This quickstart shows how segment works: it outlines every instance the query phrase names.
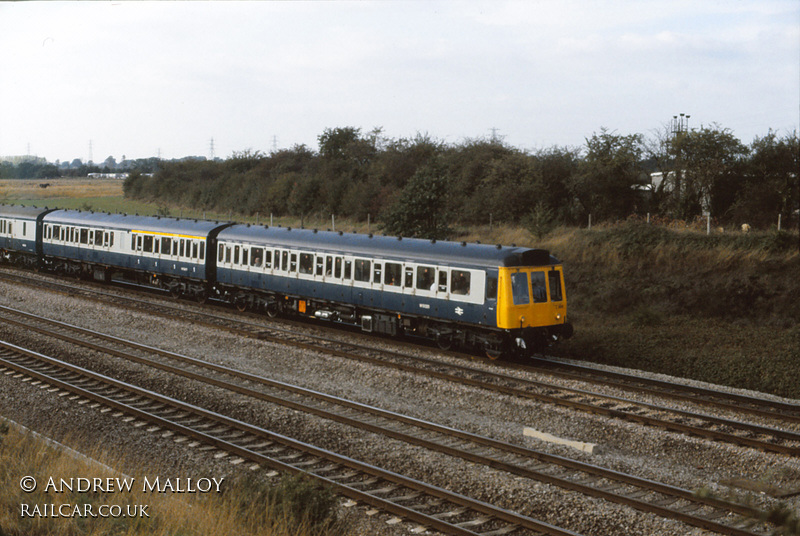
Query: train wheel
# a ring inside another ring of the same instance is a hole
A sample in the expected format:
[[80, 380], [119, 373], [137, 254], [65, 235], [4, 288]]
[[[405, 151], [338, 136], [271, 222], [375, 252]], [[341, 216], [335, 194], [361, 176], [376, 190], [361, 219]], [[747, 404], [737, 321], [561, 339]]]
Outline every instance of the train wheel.
[[207, 291], [204, 290], [199, 292], [195, 295], [195, 301], [200, 304], [203, 304], [207, 302], [209, 297]]
[[181, 296], [181, 292], [179, 287], [178, 286], [174, 286], [169, 289], [169, 294], [172, 298], [176, 300], [180, 298]]
[[278, 316], [279, 312], [277, 304], [273, 303], [269, 303], [266, 307], [266, 313], [269, 318], [274, 318]]
[[236, 300], [234, 304], [236, 308], [239, 312], [244, 312], [247, 310], [248, 306], [247, 302], [244, 298], [240, 300]]
[[441, 350], [450, 350], [452, 347], [452, 337], [444, 335], [439, 335], [436, 339], [437, 344]]
[[485, 353], [487, 357], [491, 360], [496, 360], [500, 359], [503, 355], [503, 350], [486, 349]]

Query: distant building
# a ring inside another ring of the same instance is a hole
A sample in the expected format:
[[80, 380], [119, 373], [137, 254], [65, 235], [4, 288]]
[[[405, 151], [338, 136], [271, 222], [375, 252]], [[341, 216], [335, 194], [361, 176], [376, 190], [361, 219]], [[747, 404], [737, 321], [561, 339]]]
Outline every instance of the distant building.
[[88, 178], [101, 179], [118, 179], [123, 180], [128, 178], [129, 173], [88, 173]]

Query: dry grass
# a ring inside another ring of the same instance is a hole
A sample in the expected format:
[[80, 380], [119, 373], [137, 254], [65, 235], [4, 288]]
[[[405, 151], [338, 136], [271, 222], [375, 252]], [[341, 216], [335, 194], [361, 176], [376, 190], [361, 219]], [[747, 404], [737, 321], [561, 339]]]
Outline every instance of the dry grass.
[[[62, 178], [59, 179], [0, 180], [0, 195], [9, 202], [14, 202], [18, 200], [43, 200], [61, 198], [92, 198], [122, 196], [123, 180], [107, 179]], [[50, 184], [45, 189], [39, 186], [43, 184]]]
[[[277, 508], [267, 492], [254, 496], [251, 481], [246, 486], [226, 479], [219, 494], [163, 493], [143, 492], [144, 476], [152, 480], [157, 476], [164, 479], [157, 469], [145, 470], [129, 476], [135, 481], [130, 491], [118, 491], [114, 493], [69, 491], [57, 493], [46, 485], [51, 476], [56, 483], [61, 479], [126, 477], [110, 469], [108, 465], [125, 466], [124, 462], [100, 451], [93, 453], [91, 458], [104, 461], [105, 466], [88, 459], [78, 458], [48, 444], [43, 440], [12, 428], [8, 430], [0, 420], [0, 461], [0, 483], [4, 487], [0, 499], [0, 536], [89, 536], [109, 535], [130, 536], [144, 534], [154, 535], [243, 536], [318, 536], [344, 532], [342, 527], [322, 526], [294, 517], [289, 510]], [[35, 512], [34, 504], [43, 512], [46, 505], [54, 505], [57, 513], [61, 504], [70, 506], [63, 512], [72, 512], [76, 504], [82, 509], [89, 507], [93, 513], [107, 512], [109, 507], [119, 507], [122, 513], [135, 513], [135, 517], [39, 517], [21, 516], [24, 504], [27, 512]], [[20, 481], [26, 474], [35, 477], [38, 484], [36, 491], [27, 494], [22, 491]], [[141, 515], [139, 505], [147, 505], [146, 515]]]

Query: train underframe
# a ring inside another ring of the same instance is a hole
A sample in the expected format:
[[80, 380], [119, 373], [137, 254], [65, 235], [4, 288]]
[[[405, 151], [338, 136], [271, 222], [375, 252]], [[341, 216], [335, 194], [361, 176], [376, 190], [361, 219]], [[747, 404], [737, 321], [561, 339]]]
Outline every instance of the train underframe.
[[450, 322], [427, 317], [400, 314], [393, 312], [276, 293], [258, 292], [232, 287], [221, 287], [215, 289], [216, 299], [230, 303], [242, 312], [248, 310], [265, 313], [269, 316], [300, 316], [358, 328], [362, 331], [395, 337], [406, 336], [434, 342], [442, 349], [461, 348], [485, 353], [491, 360], [505, 356], [527, 356], [544, 350], [557, 340], [571, 337], [572, 326], [567, 324], [534, 328], [507, 330]]

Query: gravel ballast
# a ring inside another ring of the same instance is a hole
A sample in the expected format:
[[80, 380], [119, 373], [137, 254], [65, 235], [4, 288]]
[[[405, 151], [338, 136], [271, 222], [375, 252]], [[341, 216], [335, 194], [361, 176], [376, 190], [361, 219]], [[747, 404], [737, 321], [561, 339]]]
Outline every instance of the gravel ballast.
[[[0, 282], [0, 304], [198, 358], [456, 428], [689, 489], [708, 488], [721, 495], [745, 493], [724, 484], [736, 480], [763, 482], [786, 488], [800, 485], [800, 461], [789, 457], [691, 437], [529, 400], [523, 400], [378, 366], [240, 337], [177, 320], [171, 320], [80, 299]], [[62, 343], [5, 325], [0, 328], [0, 338], [166, 394], [348, 456], [475, 497], [583, 534], [706, 534], [683, 524], [480, 466], [312, 416], [251, 399]], [[6, 395], [0, 402], [0, 413], [33, 429], [58, 438], [79, 438], [78, 450], [101, 444], [122, 451], [131, 463], [157, 464], [168, 472], [194, 471], [200, 466], [226, 475], [241, 469], [132, 426], [106, 415], [0, 374], [0, 387]], [[599, 444], [600, 454], [590, 455], [565, 447], [522, 436], [523, 427], [531, 427], [563, 438]], [[410, 525], [392, 526], [373, 516], [358, 528], [365, 534], [409, 534]], [[532, 372], [518, 372], [524, 376], [552, 382], [552, 378]], [[580, 386], [593, 391], [599, 388], [561, 380], [559, 384]], [[492, 368], [490, 362], [472, 361], [471, 366]], [[755, 495], [752, 499], [766, 505], [767, 497]], [[430, 349], [418, 349], [419, 353], [434, 354]], [[392, 344], [376, 339], [376, 346]], [[613, 393], [635, 399], [631, 394]]]

